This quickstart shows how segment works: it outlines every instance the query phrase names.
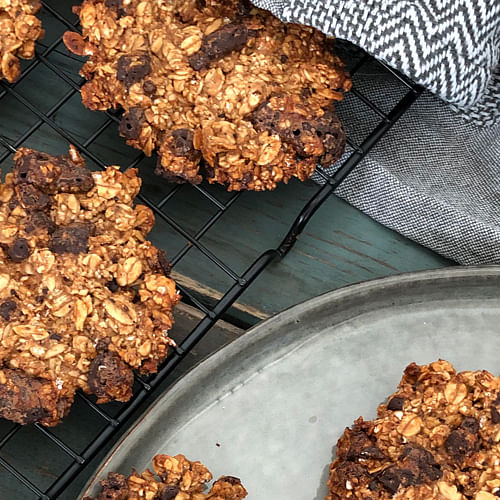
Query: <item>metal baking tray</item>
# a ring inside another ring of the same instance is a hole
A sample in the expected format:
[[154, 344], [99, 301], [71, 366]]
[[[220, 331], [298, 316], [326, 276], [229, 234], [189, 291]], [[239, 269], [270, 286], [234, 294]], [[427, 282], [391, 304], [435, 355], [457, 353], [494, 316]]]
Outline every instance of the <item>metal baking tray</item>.
[[99, 468], [93, 481], [87, 486], [86, 494], [95, 494], [98, 483], [110, 470], [129, 474], [133, 467], [141, 470], [150, 467], [151, 458], [157, 453], [184, 454], [191, 459], [201, 460], [217, 477], [224, 474], [240, 477], [249, 492], [249, 499], [324, 499], [328, 467], [335, 453], [335, 443], [344, 430], [359, 416], [374, 417], [377, 405], [394, 391], [405, 367], [410, 362], [427, 363], [440, 358], [450, 360], [458, 370], [486, 369], [498, 374], [498, 353], [500, 349], [500, 266], [455, 268], [402, 275], [350, 286], [318, 297], [296, 306], [260, 324], [200, 364], [164, 394], [119, 443]]

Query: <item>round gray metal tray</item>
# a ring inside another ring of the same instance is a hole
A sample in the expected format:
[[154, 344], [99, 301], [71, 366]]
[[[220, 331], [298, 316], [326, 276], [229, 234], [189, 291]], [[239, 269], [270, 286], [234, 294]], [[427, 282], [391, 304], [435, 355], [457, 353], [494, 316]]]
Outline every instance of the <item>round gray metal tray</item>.
[[500, 266], [476, 268], [457, 268], [397, 276], [347, 287], [318, 297], [296, 306], [258, 325], [199, 365], [168, 390], [117, 445], [87, 487], [86, 494], [96, 494], [98, 481], [111, 470], [129, 474], [133, 467], [140, 470], [150, 467], [151, 458], [157, 453], [182, 454], [205, 463], [216, 476], [226, 474], [240, 477], [248, 491], [250, 500], [285, 499], [309, 500], [325, 498], [328, 466], [338, 437], [358, 416], [373, 417], [380, 402], [395, 389], [405, 367], [409, 362], [427, 363], [440, 358], [449, 360], [460, 370], [486, 369], [498, 374], [498, 353], [500, 349]]

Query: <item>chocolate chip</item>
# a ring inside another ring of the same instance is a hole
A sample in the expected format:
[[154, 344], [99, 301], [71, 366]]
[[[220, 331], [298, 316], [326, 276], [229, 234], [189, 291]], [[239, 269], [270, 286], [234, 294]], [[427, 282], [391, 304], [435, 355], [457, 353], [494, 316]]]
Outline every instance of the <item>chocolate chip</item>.
[[[311, 137], [320, 138], [323, 148], [323, 153], [319, 160], [322, 165], [329, 165], [339, 158], [345, 149], [345, 135], [341, 123], [332, 107], [325, 109], [323, 115], [317, 118], [313, 117], [308, 118], [300, 113], [273, 108], [269, 99], [260, 104], [255, 110], [246, 117], [258, 132], [267, 132], [272, 135], [277, 134], [283, 142], [293, 147], [298, 155], [305, 158], [311, 157], [309, 152]], [[304, 108], [308, 103], [304, 101]]]
[[52, 235], [49, 245], [49, 249], [56, 254], [62, 254], [67, 253], [76, 254], [88, 252], [88, 240], [91, 233], [91, 225], [84, 223], [74, 223], [69, 225], [59, 227]]
[[162, 158], [158, 157], [155, 169], [155, 174], [159, 175], [166, 179], [170, 183], [182, 184], [186, 182], [185, 176], [181, 175], [176, 175], [167, 170], [161, 164], [161, 159]]
[[105, 0], [105, 6], [108, 8], [112, 9], [116, 9], [123, 8], [123, 0]]
[[165, 276], [169, 276], [171, 269], [171, 265], [167, 259], [166, 254], [164, 250], [159, 250], [158, 253], [158, 262]]
[[122, 0], [105, 0], [105, 6], [110, 9], [115, 10], [117, 13], [117, 18], [119, 19], [122, 17], [127, 15], [127, 9], [124, 5]]
[[9, 200], [8, 205], [8, 207], [10, 211], [14, 210], [19, 204], [19, 201], [14, 197], [13, 197]]
[[242, 184], [242, 188], [247, 188], [249, 184], [253, 179], [253, 173], [251, 172], [245, 172], [243, 175], [241, 182]]
[[253, 7], [252, 3], [248, 0], [239, 0], [238, 5], [238, 15], [242, 16], [246, 16], [249, 14]]
[[375, 446], [369, 446], [367, 447], [362, 449], [359, 454], [359, 458], [368, 459], [377, 459], [379, 460], [385, 458], [384, 454], [380, 451], [380, 449]]
[[56, 182], [58, 192], [84, 193], [90, 191], [94, 186], [94, 180], [91, 171], [90, 171], [84, 167], [76, 166], [71, 165], [61, 169], [61, 172]]
[[172, 500], [176, 497], [180, 490], [179, 487], [175, 486], [167, 486], [166, 488], [161, 494], [158, 500]]
[[116, 78], [123, 83], [128, 88], [135, 83], [140, 81], [151, 72], [151, 61], [150, 56], [146, 54], [144, 54], [134, 57], [123, 55], [118, 59]]
[[441, 478], [443, 474], [432, 453], [419, 446], [407, 445], [400, 457], [400, 463], [402, 468], [406, 470], [411, 470], [415, 477], [415, 484], [420, 484], [430, 480], [436, 480]]
[[115, 279], [113, 278], [112, 280], [107, 282], [106, 285], [107, 288], [113, 293], [119, 290], [119, 286]]
[[492, 406], [490, 407], [491, 415], [491, 419], [494, 424], [496, 424], [500, 423], [500, 413], [497, 409], [496, 407]]
[[17, 238], [7, 251], [8, 256], [15, 262], [20, 262], [28, 258], [31, 252], [28, 242], [25, 238]]
[[[203, 174], [204, 178], [209, 179], [213, 178], [215, 175], [215, 170], [208, 162], [204, 161], [203, 160], [200, 164], [200, 172]], [[253, 178], [253, 174], [251, 174], [252, 176]]]
[[46, 193], [50, 192], [51, 188], [59, 173], [58, 164], [65, 161], [60, 158], [36, 152], [31, 152], [22, 156], [15, 161], [15, 166], [13, 172], [16, 184], [18, 187], [25, 183], [32, 184], [33, 186]]
[[50, 201], [46, 194], [58, 192], [87, 192], [95, 185], [91, 172], [84, 167], [74, 163], [69, 155], [52, 156], [31, 152], [16, 160], [16, 165], [14, 170], [17, 186], [18, 196], [25, 208], [43, 209]]
[[324, 114], [317, 120], [315, 133], [322, 141], [324, 149], [324, 153], [319, 159], [319, 163], [323, 166], [329, 166], [341, 157], [345, 149], [346, 139], [343, 127], [332, 106], [326, 109]]
[[176, 156], [181, 157], [185, 157], [192, 161], [198, 161], [201, 156], [201, 152], [194, 148], [193, 141], [193, 134], [191, 130], [187, 129], [178, 129], [173, 131], [171, 137], [173, 138], [169, 142], [171, 152]]
[[339, 464], [336, 469], [336, 474], [339, 482], [344, 484], [348, 481], [352, 481], [353, 479], [360, 480], [364, 478], [369, 478], [370, 476], [366, 468], [360, 464], [348, 461], [344, 461]]
[[52, 234], [56, 230], [57, 226], [47, 214], [40, 211], [30, 213], [30, 217], [26, 224], [25, 229], [27, 233], [32, 233], [38, 229], [47, 230], [48, 234]]
[[230, 23], [220, 28], [214, 32], [204, 37], [202, 43], [200, 50], [194, 54], [189, 59], [189, 65], [196, 71], [198, 71], [209, 68], [211, 62], [216, 61], [228, 55], [233, 51], [240, 50], [245, 46], [250, 36], [255, 34], [250, 32], [246, 26], [242, 24]]
[[134, 107], [129, 109], [128, 113], [123, 115], [119, 127], [119, 133], [124, 137], [128, 139], [137, 139], [141, 132], [142, 128], [142, 124], [144, 120], [144, 111], [142, 108]]
[[[112, 490], [117, 491], [121, 489], [127, 489], [128, 492], [127, 478], [123, 475], [119, 473], [110, 472], [104, 480], [100, 481], [100, 485], [102, 486], [103, 490]], [[110, 496], [109, 499], [112, 500], [116, 497]], [[124, 498], [123, 496], [119, 498]]]
[[467, 431], [472, 434], [477, 434], [479, 430], [479, 424], [477, 420], [475, 418], [471, 417], [465, 417], [462, 422], [460, 426], [461, 428], [466, 430]]
[[286, 54], [282, 54], [280, 57], [281, 64], [282, 62], [283, 64], [287, 62], [289, 58], [288, 57]]
[[346, 456], [347, 460], [356, 461], [359, 459], [383, 459], [384, 455], [362, 428], [355, 426], [352, 430], [350, 436], [350, 445]]
[[414, 485], [415, 483], [415, 477], [412, 471], [406, 469], [402, 469], [392, 466], [383, 471], [378, 478], [379, 481], [388, 492], [392, 494], [395, 494], [400, 486], [400, 485], [404, 487]]
[[155, 93], [157, 89], [156, 85], [150, 80], [146, 80], [143, 84], [143, 88], [144, 92], [148, 95], [151, 95]]
[[61, 335], [60, 335], [56, 333], [52, 333], [49, 337], [49, 339], [59, 341], [62, 339]]
[[393, 411], [399, 411], [403, 409], [405, 398], [398, 396], [393, 396], [389, 401], [387, 405], [387, 409]]
[[476, 435], [471, 433], [464, 429], [454, 429], [449, 435], [444, 444], [446, 451], [457, 461], [461, 462], [475, 450], [478, 444], [477, 437]]
[[44, 193], [31, 184], [25, 183], [21, 183], [16, 186], [16, 192], [20, 202], [24, 209], [29, 209], [40, 210], [45, 208], [49, 204], [50, 200], [48, 196]]
[[232, 485], [236, 485], [241, 484], [241, 480], [239, 478], [231, 476], [224, 476], [220, 478], [220, 481], [223, 481], [228, 483]]
[[171, 149], [173, 153], [177, 156], [185, 156], [191, 152], [194, 149], [193, 144], [193, 133], [188, 129], [177, 129], [172, 132], [173, 144]]
[[17, 303], [12, 300], [5, 300], [0, 306], [0, 315], [4, 320], [9, 321], [10, 321], [11, 313], [15, 311], [17, 308]]

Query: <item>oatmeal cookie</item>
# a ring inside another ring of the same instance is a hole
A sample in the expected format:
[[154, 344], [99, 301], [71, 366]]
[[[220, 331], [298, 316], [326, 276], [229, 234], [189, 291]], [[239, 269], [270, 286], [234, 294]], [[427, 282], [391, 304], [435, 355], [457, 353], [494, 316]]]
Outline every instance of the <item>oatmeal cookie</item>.
[[88, 81], [81, 90], [83, 104], [94, 111], [122, 107], [124, 111], [119, 130], [128, 143], [150, 155], [156, 150], [159, 156], [156, 171], [171, 181], [198, 183], [204, 178], [213, 183], [227, 184], [229, 190], [263, 190], [275, 188], [279, 181], [287, 182], [294, 176], [304, 181], [312, 174], [317, 164], [329, 165], [340, 157], [345, 147], [345, 134], [333, 106], [352, 85], [342, 62], [331, 50], [332, 41], [314, 29], [281, 22], [269, 13], [237, 0], [86, 0], [74, 10], [80, 17], [83, 33], [65, 32], [64, 41], [70, 52], [90, 57], [80, 72]]
[[406, 369], [396, 392], [378, 407], [378, 418], [366, 422], [360, 417], [351, 429], [346, 429], [337, 446], [337, 456], [330, 468], [328, 500], [354, 499], [393, 500], [497, 500], [500, 495], [500, 378], [486, 371], [466, 371], [457, 373], [449, 362], [441, 360], [421, 367], [412, 362]]
[[105, 479], [100, 482], [103, 491], [94, 499], [87, 497], [83, 500], [137, 500], [141, 499], [162, 500], [241, 500], [248, 495], [239, 479], [231, 476], [224, 476], [214, 482], [209, 491], [204, 493], [205, 485], [212, 480], [212, 475], [206, 467], [199, 462], [191, 462], [182, 455], [171, 456], [165, 455], [158, 455], [153, 458], [153, 471], [147, 470], [140, 474], [135, 471], [127, 478], [121, 474], [110, 472]]
[[29, 59], [33, 58], [35, 50], [35, 42], [44, 35], [41, 22], [35, 15], [41, 7], [41, 2], [38, 0], [0, 0], [0, 78], [4, 78], [10, 82], [14, 82], [20, 75], [20, 67], [19, 58], [25, 59]]
[[100, 402], [128, 400], [132, 395], [133, 369], [154, 373], [173, 341], [167, 336], [173, 322], [172, 307], [180, 300], [173, 280], [168, 277], [169, 266], [164, 254], [145, 239], [154, 224], [154, 215], [148, 207], [133, 204], [141, 183], [134, 168], [122, 173], [114, 165], [101, 172], [89, 172], [77, 151], [72, 146], [68, 155], [54, 156], [22, 148], [14, 155], [15, 167], [0, 186], [0, 417], [24, 424], [39, 422], [45, 425], [56, 425], [70, 409], [76, 388], [95, 394]]

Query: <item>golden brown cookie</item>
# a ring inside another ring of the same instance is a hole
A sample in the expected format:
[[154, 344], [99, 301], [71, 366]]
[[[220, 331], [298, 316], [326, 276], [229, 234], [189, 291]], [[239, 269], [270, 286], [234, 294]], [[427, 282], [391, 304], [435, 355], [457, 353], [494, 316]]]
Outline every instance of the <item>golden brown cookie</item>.
[[35, 41], [44, 36], [41, 21], [34, 16], [42, 6], [40, 0], [0, 0], [0, 78], [4, 78], [13, 83], [20, 76], [20, 67], [19, 58], [25, 59], [29, 59], [33, 58], [35, 51]]
[[378, 418], [367, 422], [360, 417], [351, 429], [346, 429], [337, 446], [337, 456], [330, 468], [328, 500], [354, 499], [389, 500], [496, 500], [500, 495], [500, 378], [486, 371], [468, 371], [457, 373], [450, 363], [441, 360], [421, 367], [412, 362], [406, 369], [396, 392], [378, 407]]
[[237, 0], [86, 0], [75, 11], [79, 14], [84, 37], [72, 32], [65, 33], [64, 40], [69, 51], [90, 57], [80, 72], [89, 81], [81, 90], [83, 104], [94, 111], [121, 107], [125, 110], [119, 129], [129, 144], [143, 150], [148, 156], [156, 149], [159, 159], [156, 171], [171, 181], [198, 183], [204, 178], [213, 183], [227, 184], [229, 190], [263, 190], [275, 188], [278, 181], [288, 182], [293, 176], [305, 181], [312, 174], [317, 164], [329, 165], [340, 157], [345, 148], [345, 134], [333, 106], [352, 85], [340, 59], [331, 52], [331, 40], [312, 28], [282, 23], [269, 13]]
[[169, 265], [163, 252], [155, 248], [146, 238], [154, 223], [154, 215], [148, 207], [132, 204], [142, 184], [134, 168], [122, 173], [114, 165], [101, 172], [89, 172], [77, 151], [72, 146], [68, 155], [54, 156], [22, 148], [14, 155], [15, 167], [0, 186], [0, 417], [24, 424], [38, 422], [55, 426], [68, 411], [78, 388], [97, 396], [98, 402], [127, 401], [132, 395], [133, 369], [148, 373], [155, 372], [173, 342], [167, 335], [173, 323], [172, 308], [180, 300], [173, 280], [168, 277]]
[[[136, 500], [142, 499], [161, 500], [241, 500], [248, 495], [239, 479], [231, 476], [224, 476], [214, 482], [209, 491], [205, 493], [206, 484], [212, 480], [212, 475], [206, 467], [198, 461], [194, 462], [190, 461], [183, 455], [170, 456], [166, 455], [158, 455], [153, 458], [153, 465], [154, 473], [148, 469], [141, 474], [134, 471], [128, 478], [121, 474], [110, 472], [106, 479], [100, 482], [102, 490], [94, 500]], [[84, 500], [93, 500], [87, 496]]]

